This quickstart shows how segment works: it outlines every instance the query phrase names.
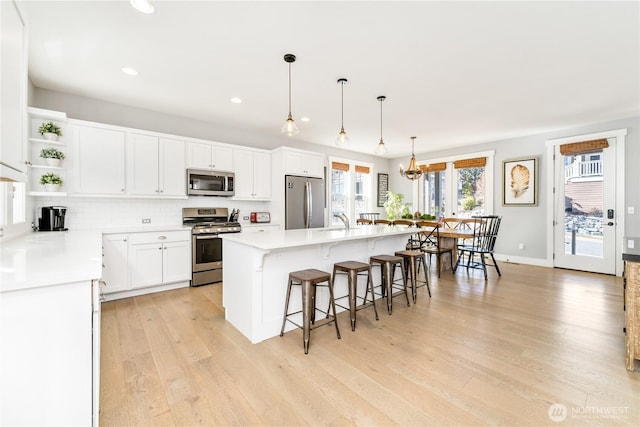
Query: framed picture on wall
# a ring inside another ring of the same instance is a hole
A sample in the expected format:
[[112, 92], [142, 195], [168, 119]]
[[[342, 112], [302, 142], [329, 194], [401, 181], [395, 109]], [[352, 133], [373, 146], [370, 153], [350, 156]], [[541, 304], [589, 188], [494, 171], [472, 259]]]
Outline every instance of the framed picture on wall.
[[503, 190], [503, 206], [537, 206], [538, 202], [538, 157], [525, 158], [503, 161], [503, 178], [502, 182]]
[[389, 178], [388, 174], [378, 173], [377, 176], [377, 207], [383, 207], [388, 197], [388, 178]]

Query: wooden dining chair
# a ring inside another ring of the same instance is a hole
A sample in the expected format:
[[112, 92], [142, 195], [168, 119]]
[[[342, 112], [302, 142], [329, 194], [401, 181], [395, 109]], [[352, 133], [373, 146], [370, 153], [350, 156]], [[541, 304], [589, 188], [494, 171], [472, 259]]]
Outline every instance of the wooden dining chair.
[[494, 256], [494, 248], [498, 233], [502, 217], [493, 215], [482, 216], [472, 217], [478, 220], [475, 224], [473, 236], [471, 243], [458, 246], [458, 258], [454, 270], [454, 274], [459, 266], [465, 266], [468, 272], [470, 268], [483, 269], [485, 280], [487, 280], [487, 268], [486, 257], [490, 256], [496, 269], [498, 276], [502, 276]]
[[356, 224], [359, 225], [369, 225], [373, 223], [373, 221], [369, 219], [363, 218], [359, 218], [357, 219], [356, 220]]
[[401, 225], [408, 226], [410, 227], [414, 225], [414, 221], [402, 219], [398, 219], [393, 221], [393, 225]]
[[381, 213], [369, 212], [365, 212], [363, 213], [359, 213], [359, 217], [362, 219], [367, 219], [373, 221], [379, 218], [380, 214]]
[[439, 234], [440, 227], [438, 222], [434, 221], [419, 221], [416, 225], [422, 228], [428, 228], [420, 233], [421, 245], [420, 250], [429, 255], [429, 264], [431, 264], [431, 256], [436, 255], [436, 264], [438, 276], [440, 278], [441, 270], [441, 259], [443, 255], [448, 254], [452, 271], [454, 271], [453, 264], [453, 247], [445, 247], [442, 245], [442, 241]]
[[389, 220], [383, 219], [374, 219], [373, 223], [376, 225], [382, 224], [387, 225], [392, 225], [393, 222]]
[[452, 217], [447, 217], [443, 219], [444, 226], [447, 228], [454, 229], [460, 228], [459, 227], [461, 223], [461, 219], [460, 218]]

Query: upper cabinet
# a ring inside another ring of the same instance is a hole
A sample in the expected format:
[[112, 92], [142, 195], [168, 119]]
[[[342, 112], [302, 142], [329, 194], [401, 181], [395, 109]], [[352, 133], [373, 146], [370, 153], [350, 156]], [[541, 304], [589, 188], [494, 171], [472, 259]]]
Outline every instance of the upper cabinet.
[[66, 113], [29, 107], [28, 112], [28, 151], [26, 163], [30, 169], [29, 174], [29, 195], [36, 196], [66, 196], [69, 184], [67, 178], [66, 168], [70, 155], [68, 142], [70, 130], [68, 130]]
[[234, 149], [233, 153], [235, 177], [235, 194], [234, 199], [263, 200], [269, 200], [271, 197], [271, 160], [269, 151], [256, 150]]
[[126, 191], [125, 170], [125, 131], [89, 125], [77, 125], [75, 135], [75, 192], [80, 194], [103, 195], [124, 195]]
[[127, 194], [135, 195], [173, 197], [186, 197], [185, 141], [157, 137], [149, 135], [130, 133], [127, 145]]
[[206, 169], [222, 171], [233, 171], [233, 150], [229, 147], [207, 143], [193, 142], [188, 142], [188, 151], [187, 164], [188, 168], [201, 169]]
[[27, 165], [25, 144], [27, 84], [27, 34], [25, 21], [15, 1], [0, 1], [0, 9], [1, 31], [0, 62], [0, 178], [23, 182], [27, 180]]
[[285, 150], [284, 153], [284, 173], [287, 175], [295, 175], [317, 177], [324, 177], [324, 156], [320, 154], [305, 152], [301, 151]]

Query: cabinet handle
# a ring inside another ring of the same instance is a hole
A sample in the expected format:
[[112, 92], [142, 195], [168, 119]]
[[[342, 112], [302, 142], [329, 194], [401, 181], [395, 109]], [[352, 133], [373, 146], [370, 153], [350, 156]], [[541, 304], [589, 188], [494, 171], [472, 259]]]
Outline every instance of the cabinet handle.
[[159, 236], [158, 239], [163, 240], [167, 239], [167, 237], [165, 236]]
[[163, 193], [163, 190], [160, 190], [160, 193]]
[[123, 238], [123, 242], [127, 242], [127, 241], [126, 237], [124, 240]]
[[158, 193], [159, 191], [160, 190], [156, 189], [155, 192]]
[[160, 250], [162, 250], [162, 247], [157, 248]]
[[121, 188], [121, 192], [125, 192], [125, 191], [124, 187], [122, 190]]

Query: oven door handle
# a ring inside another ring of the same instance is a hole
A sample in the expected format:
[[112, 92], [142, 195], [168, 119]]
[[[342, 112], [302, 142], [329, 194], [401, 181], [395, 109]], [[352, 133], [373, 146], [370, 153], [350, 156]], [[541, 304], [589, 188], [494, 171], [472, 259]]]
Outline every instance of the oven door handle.
[[214, 235], [197, 235], [195, 236], [196, 240], [201, 240], [210, 239], [221, 238], [216, 234]]

